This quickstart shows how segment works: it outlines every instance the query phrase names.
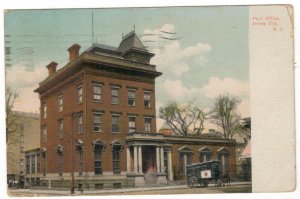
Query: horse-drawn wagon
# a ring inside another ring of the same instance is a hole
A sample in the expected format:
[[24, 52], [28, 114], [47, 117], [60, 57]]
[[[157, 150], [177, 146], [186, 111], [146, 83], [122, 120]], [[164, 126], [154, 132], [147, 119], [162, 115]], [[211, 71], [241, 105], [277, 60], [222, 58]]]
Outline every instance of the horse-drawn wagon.
[[229, 174], [223, 174], [222, 171], [222, 166], [219, 160], [214, 160], [210, 161], [209, 161], [201, 163], [197, 163], [189, 165], [186, 166], [187, 178], [188, 186], [191, 187], [196, 187], [198, 184], [207, 187], [209, 183], [214, 183], [215, 185], [216, 186], [225, 185], [226, 182], [228, 186], [230, 182]]

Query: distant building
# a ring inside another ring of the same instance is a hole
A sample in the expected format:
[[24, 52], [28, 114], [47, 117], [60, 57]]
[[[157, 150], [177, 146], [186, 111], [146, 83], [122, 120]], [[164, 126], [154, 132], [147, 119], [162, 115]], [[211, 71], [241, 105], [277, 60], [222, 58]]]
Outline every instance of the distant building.
[[26, 184], [30, 186], [39, 186], [40, 184], [41, 171], [40, 168], [40, 147], [28, 150], [25, 151], [25, 170], [24, 175]]
[[[25, 157], [25, 151], [35, 149], [40, 147], [40, 120], [38, 114], [14, 111], [12, 115], [16, 118], [16, 132], [14, 133], [13, 140], [11, 140], [7, 146], [7, 171], [8, 181], [11, 180], [18, 181], [20, 174], [23, 175], [26, 173], [26, 161], [31, 164], [32, 161], [37, 161], [29, 158], [28, 161]], [[35, 171], [38, 173], [40, 171]]]
[[251, 141], [248, 141], [248, 142], [241, 155], [242, 175], [242, 179], [246, 180], [247, 181], [251, 181], [252, 179], [252, 166], [251, 149]]
[[168, 181], [185, 180], [185, 169], [187, 164], [205, 161], [212, 159], [218, 159], [222, 162], [224, 172], [235, 174], [235, 140], [231, 140], [169, 135], [157, 133], [156, 128], [155, 89], [155, 79], [163, 74], [156, 71], [156, 66], [150, 64], [150, 60], [154, 55], [147, 50], [134, 31], [123, 37], [118, 48], [99, 44], [95, 44], [81, 54], [79, 52], [80, 46], [76, 43], [69, 48], [69, 64], [56, 71], [57, 63], [51, 62], [47, 67], [50, 75], [43, 81], [35, 91], [39, 93], [41, 102], [41, 157], [40, 162], [42, 174], [40, 185], [53, 188], [69, 187], [72, 173], [74, 174], [77, 187], [101, 189], [106, 188], [117, 188], [131, 186], [160, 185], [166, 185]]
[[251, 178], [249, 178], [249, 174], [245, 174], [245, 173], [249, 173], [248, 171], [244, 171], [249, 169], [245, 167], [250, 167], [247, 165], [245, 166], [245, 161], [248, 164], [248, 161], [246, 161], [242, 154], [250, 143], [251, 137], [251, 118], [249, 117], [247, 118], [242, 119], [242, 124], [244, 128], [243, 127], [243, 132], [238, 133], [233, 136], [233, 139], [235, 139], [237, 143], [236, 148], [236, 154], [237, 166], [236, 170], [237, 176], [240, 180], [251, 180]]

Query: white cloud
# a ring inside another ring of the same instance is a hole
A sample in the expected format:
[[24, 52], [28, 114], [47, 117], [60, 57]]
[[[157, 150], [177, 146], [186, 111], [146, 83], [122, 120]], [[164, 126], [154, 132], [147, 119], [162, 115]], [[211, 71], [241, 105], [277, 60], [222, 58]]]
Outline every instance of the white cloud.
[[15, 88], [24, 88], [29, 87], [35, 85], [37, 86], [39, 82], [46, 78], [47, 74], [47, 70], [46, 67], [40, 67], [42, 66], [46, 66], [46, 64], [42, 65], [38, 65], [31, 69], [20, 64], [18, 64], [6, 69], [6, 84], [11, 86]]
[[241, 97], [245, 97], [249, 96], [250, 89], [248, 81], [241, 81], [228, 77], [221, 79], [218, 77], [211, 77], [209, 80], [208, 84], [206, 84], [202, 87], [204, 95], [209, 98], [215, 98], [222, 94], [229, 94]]
[[170, 99], [174, 99], [178, 100], [183, 99], [191, 99], [200, 95], [201, 95], [202, 92], [200, 88], [192, 87], [193, 88], [188, 88], [184, 86], [180, 80], [167, 80], [163, 82], [163, 87], [165, 91], [170, 97]]
[[[161, 27], [154, 30], [146, 29], [144, 32], [143, 41], [156, 41], [149, 43], [151, 50], [155, 55], [152, 59], [150, 63], [157, 65], [158, 70], [176, 77], [180, 77], [183, 74], [189, 71], [189, 65], [201, 65], [207, 63], [208, 59], [207, 58], [208, 54], [211, 50], [211, 46], [208, 44], [199, 42], [192, 46], [184, 48], [180, 45], [180, 40], [168, 40], [162, 38], [178, 38], [177, 34], [169, 34], [163, 32], [168, 32], [175, 33], [175, 26], [172, 24], [166, 24]], [[157, 44], [162, 45], [164, 46], [157, 46]]]
[[202, 90], [205, 96], [212, 99], [217, 97], [222, 94], [228, 94], [240, 97], [241, 99], [242, 100], [237, 109], [241, 117], [249, 117], [250, 115], [250, 104], [249, 99], [250, 93], [250, 86], [248, 81], [242, 81], [234, 79], [229, 77], [222, 79], [218, 77], [212, 77], [211, 79], [210, 77], [208, 84], [205, 84], [202, 88]]
[[47, 64], [40, 64], [31, 69], [29, 69], [21, 64], [17, 64], [10, 68], [6, 68], [6, 85], [11, 87], [18, 92], [19, 97], [17, 98], [14, 106], [14, 110], [20, 111], [33, 112], [39, 112], [39, 107], [40, 103], [38, 94], [33, 91], [38, 88], [39, 82], [46, 78], [48, 72], [44, 66]]

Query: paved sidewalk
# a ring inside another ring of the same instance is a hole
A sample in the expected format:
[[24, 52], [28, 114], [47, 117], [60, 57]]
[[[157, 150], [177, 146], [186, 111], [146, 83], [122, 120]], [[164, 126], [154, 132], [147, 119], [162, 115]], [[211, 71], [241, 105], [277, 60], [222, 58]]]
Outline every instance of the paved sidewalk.
[[[140, 191], [140, 192], [144, 191], [159, 190], [177, 189], [188, 188], [188, 186], [186, 185], [169, 185], [171, 186], [152, 187], [132, 188], [111, 189], [107, 190], [93, 190], [95, 189], [88, 190], [84, 190], [83, 194], [79, 191], [75, 191], [75, 195], [95, 194], [100, 193], [98, 194], [102, 194], [117, 193], [122, 193], [135, 192]], [[15, 189], [13, 190], [9, 190], [10, 193], [26, 193], [37, 194], [41, 194], [48, 195], [46, 194], [53, 195], [71, 195], [69, 190], [64, 190], [44, 189]], [[247, 185], [251, 185], [251, 182], [232, 182], [231, 185], [232, 186]], [[214, 184], [209, 184], [208, 187], [214, 187]]]

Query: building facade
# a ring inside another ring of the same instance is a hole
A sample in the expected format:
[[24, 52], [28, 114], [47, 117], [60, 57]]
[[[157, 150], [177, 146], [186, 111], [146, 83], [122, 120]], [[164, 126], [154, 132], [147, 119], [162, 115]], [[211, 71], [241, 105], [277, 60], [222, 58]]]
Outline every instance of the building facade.
[[25, 183], [25, 187], [38, 186], [40, 185], [41, 170], [40, 169], [40, 148], [34, 148], [36, 149], [32, 149], [25, 151], [25, 167], [24, 171]]
[[[20, 175], [23, 176], [26, 172], [26, 164], [25, 151], [34, 149], [40, 147], [40, 122], [39, 115], [34, 113], [30, 113], [14, 111], [12, 115], [12, 119], [16, 122], [15, 123], [13, 128], [17, 130], [8, 138], [7, 151], [7, 171], [8, 181], [19, 181]], [[39, 171], [36, 172], [39, 173]]]
[[122, 38], [121, 42], [118, 48], [99, 44], [95, 44], [84, 52], [79, 54], [80, 46], [76, 43], [69, 48], [69, 64], [56, 71], [57, 63], [52, 62], [47, 66], [49, 75], [39, 86], [35, 91], [39, 93], [41, 102], [41, 156], [40, 160], [41, 166], [41, 186], [52, 188], [66, 187], [70, 186], [72, 173], [75, 177], [76, 186], [86, 188], [93, 188], [98, 189], [166, 184], [170, 181], [185, 179], [184, 173], [185, 165], [195, 162], [206, 161], [212, 158], [217, 158], [221, 159], [229, 172], [235, 173], [235, 140], [215, 140], [203, 138], [170, 136], [165, 136], [156, 132], [155, 89], [155, 79], [162, 74], [156, 71], [156, 66], [150, 64], [150, 59], [155, 55], [148, 51], [133, 31]]

